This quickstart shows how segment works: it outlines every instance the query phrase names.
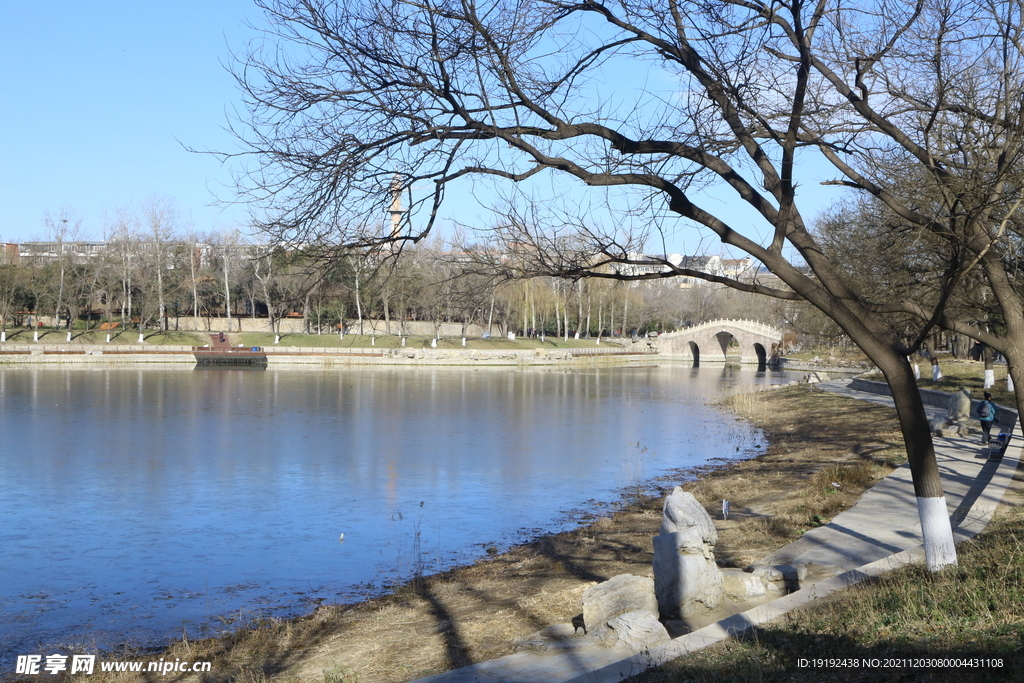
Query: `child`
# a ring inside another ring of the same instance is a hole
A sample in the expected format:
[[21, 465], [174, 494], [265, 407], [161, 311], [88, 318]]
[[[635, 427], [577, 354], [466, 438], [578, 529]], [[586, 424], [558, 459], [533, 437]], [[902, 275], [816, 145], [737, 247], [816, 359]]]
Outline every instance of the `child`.
[[978, 414], [982, 431], [982, 445], [990, 443], [990, 432], [997, 415], [997, 410], [996, 406], [991, 400], [992, 396], [990, 392], [984, 392], [984, 400], [979, 403], [978, 408]]

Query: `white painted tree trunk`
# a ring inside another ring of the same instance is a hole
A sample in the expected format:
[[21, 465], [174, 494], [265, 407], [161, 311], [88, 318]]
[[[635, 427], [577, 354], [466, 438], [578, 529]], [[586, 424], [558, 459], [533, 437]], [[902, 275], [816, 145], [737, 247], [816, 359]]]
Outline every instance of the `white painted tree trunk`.
[[38, 330], [35, 330], [34, 333], [33, 341], [36, 342], [38, 342]]
[[1006, 378], [1007, 392], [1015, 392], [1014, 384], [1012, 376], [1008, 373]]
[[72, 333], [70, 332], [68, 332], [66, 336], [66, 342], [71, 342], [72, 338]]
[[437, 346], [437, 340], [436, 338], [432, 338], [431, 341], [431, 348], [436, 348]]
[[275, 335], [275, 339], [274, 344], [279, 344], [280, 340], [280, 336], [279, 335]]
[[406, 346], [406, 339], [405, 337], [401, 337], [401, 346], [404, 347]]
[[467, 340], [466, 337], [462, 337], [462, 345], [464, 348], [467, 344]]
[[983, 388], [987, 389], [995, 385], [994, 374], [994, 369], [986, 369], [984, 372], [984, 377]]
[[111, 339], [111, 336], [108, 332], [106, 335], [106, 343], [110, 343]]
[[144, 343], [144, 333], [139, 332], [138, 342], [136, 343]]
[[4, 331], [0, 331], [0, 343], [5, 343], [6, 341], [6, 332]]
[[921, 379], [920, 367], [919, 362], [913, 361], [908, 357], [908, 362], [911, 362], [913, 368], [914, 374], [915, 379]]
[[955, 566], [957, 562], [956, 551], [945, 496], [936, 498], [917, 498], [917, 505], [922, 528], [926, 558], [926, 569], [933, 572], [948, 566]]
[[935, 364], [932, 367], [933, 381], [937, 381], [941, 380], [943, 376], [939, 365]]

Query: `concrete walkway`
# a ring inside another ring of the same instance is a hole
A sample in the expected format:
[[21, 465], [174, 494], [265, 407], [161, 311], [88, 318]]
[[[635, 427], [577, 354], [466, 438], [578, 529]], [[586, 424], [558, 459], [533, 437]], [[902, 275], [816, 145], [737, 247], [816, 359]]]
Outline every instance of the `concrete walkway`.
[[[414, 683], [616, 683], [642, 671], [713, 644], [778, 617], [813, 600], [911, 562], [921, 562], [924, 558], [918, 514], [909, 469], [905, 464], [867, 491], [852, 508], [836, 516], [829, 524], [805, 533], [799, 540], [769, 555], [758, 564], [803, 564], [808, 566], [808, 582], [795, 592], [730, 617], [637, 655], [628, 650], [596, 648], [549, 654], [523, 652], [418, 680]], [[990, 520], [1016, 470], [1024, 438], [1018, 424], [1002, 460], [989, 460], [980, 443], [980, 435], [969, 439], [935, 437], [935, 450], [957, 542], [978, 535]], [[818, 384], [818, 388], [891, 407], [893, 403], [890, 397], [848, 389], [846, 379]], [[930, 418], [946, 414], [944, 410], [925, 406]]]

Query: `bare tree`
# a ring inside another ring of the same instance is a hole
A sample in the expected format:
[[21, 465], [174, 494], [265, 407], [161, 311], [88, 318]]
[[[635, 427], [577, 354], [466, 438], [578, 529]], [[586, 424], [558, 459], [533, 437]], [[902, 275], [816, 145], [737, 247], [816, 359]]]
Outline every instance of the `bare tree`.
[[167, 284], [165, 280], [169, 271], [173, 271], [175, 266], [171, 258], [169, 251], [172, 242], [177, 239], [176, 232], [180, 219], [178, 210], [168, 198], [154, 197], [147, 201], [143, 209], [145, 228], [140, 235], [140, 245], [144, 245], [148, 261], [152, 264], [155, 277], [158, 329], [162, 331], [167, 331]]
[[6, 342], [6, 336], [7, 328], [15, 317], [17, 311], [27, 308], [29, 303], [28, 291], [25, 285], [27, 276], [26, 269], [19, 265], [11, 263], [0, 263], [0, 343]]
[[48, 213], [44, 216], [44, 223], [47, 229], [47, 236], [53, 251], [48, 263], [39, 265], [50, 271], [51, 275], [50, 280], [52, 284], [50, 295], [53, 302], [54, 330], [59, 329], [62, 317], [67, 314], [69, 330], [71, 325], [71, 314], [68, 300], [75, 258], [75, 243], [81, 236], [81, 219], [65, 207], [56, 216]]

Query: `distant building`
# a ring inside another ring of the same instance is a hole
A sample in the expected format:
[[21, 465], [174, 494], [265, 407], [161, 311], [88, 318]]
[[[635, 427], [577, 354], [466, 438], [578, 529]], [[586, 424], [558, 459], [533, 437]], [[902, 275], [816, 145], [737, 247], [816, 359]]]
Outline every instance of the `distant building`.
[[106, 252], [108, 247], [106, 242], [25, 242], [18, 245], [19, 260], [35, 264], [41, 264], [55, 261], [61, 258], [68, 257], [74, 262], [80, 263], [85, 262]]
[[[686, 256], [679, 254], [663, 254], [649, 255], [635, 252], [627, 255], [627, 259], [631, 263], [616, 263], [611, 265], [614, 271], [622, 275], [631, 277], [657, 273], [667, 273], [676, 268], [704, 273], [714, 276], [752, 282], [759, 271], [753, 258], [726, 259], [716, 255]], [[679, 275], [673, 278], [672, 282], [681, 288], [688, 288], [715, 284], [697, 276]]]
[[749, 257], [738, 259], [721, 259], [724, 276], [742, 281], [752, 281], [757, 274], [758, 270], [753, 259]]
[[0, 265], [15, 265], [19, 263], [19, 245], [12, 243], [0, 243]]

